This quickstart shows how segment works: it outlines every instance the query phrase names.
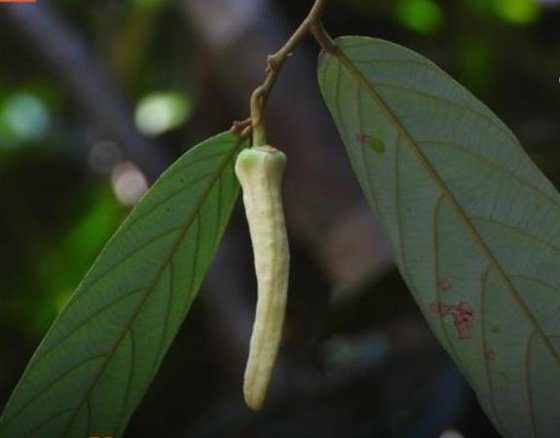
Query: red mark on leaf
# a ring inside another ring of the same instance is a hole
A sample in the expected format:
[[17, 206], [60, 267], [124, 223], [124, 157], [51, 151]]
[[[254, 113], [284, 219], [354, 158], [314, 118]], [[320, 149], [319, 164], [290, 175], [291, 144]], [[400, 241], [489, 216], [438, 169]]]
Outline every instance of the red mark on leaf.
[[362, 145], [369, 145], [372, 140], [372, 136], [371, 136], [367, 134], [359, 133], [356, 137], [358, 143]]
[[490, 362], [494, 361], [496, 359], [496, 355], [494, 351], [490, 349], [489, 349], [487, 350], [486, 350], [484, 355], [485, 359], [486, 360]]
[[446, 278], [441, 278], [437, 281], [437, 285], [438, 289], [443, 290], [447, 290], [451, 288], [451, 284], [449, 280]]
[[470, 330], [473, 326], [473, 314], [471, 306], [467, 301], [464, 300], [455, 305], [448, 305], [440, 303], [431, 305], [431, 311], [441, 316], [451, 315], [453, 318], [455, 326], [457, 330], [459, 339], [466, 339], [470, 338]]

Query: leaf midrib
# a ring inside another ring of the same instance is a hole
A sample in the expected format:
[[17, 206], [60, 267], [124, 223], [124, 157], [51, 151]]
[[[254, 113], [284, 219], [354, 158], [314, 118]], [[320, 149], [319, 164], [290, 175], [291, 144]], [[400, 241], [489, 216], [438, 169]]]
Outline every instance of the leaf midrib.
[[405, 140], [417, 156], [420, 162], [427, 171], [434, 184], [441, 189], [442, 195], [446, 197], [460, 220], [472, 235], [475, 242], [491, 264], [499, 274], [503, 282], [523, 314], [539, 335], [560, 368], [560, 357], [537, 321], [500, 264], [493, 254], [476, 228], [469, 220], [467, 215], [441, 178], [407, 130], [400, 122], [397, 117], [381, 95], [372, 87], [360, 70], [355, 67], [339, 46], [337, 50], [326, 54], [336, 58], [365, 90], [370, 97], [378, 106], [385, 115], [389, 122]]

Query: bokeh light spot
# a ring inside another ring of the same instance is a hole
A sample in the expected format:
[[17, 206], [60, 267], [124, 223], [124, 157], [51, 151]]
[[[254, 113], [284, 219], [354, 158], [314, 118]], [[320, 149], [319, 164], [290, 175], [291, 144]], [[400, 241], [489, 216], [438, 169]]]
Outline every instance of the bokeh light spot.
[[0, 108], [0, 123], [2, 126], [2, 144], [6, 146], [13, 146], [25, 141], [36, 140], [45, 135], [49, 128], [50, 124], [50, 116], [48, 108], [42, 100], [30, 93], [26, 92], [16, 92], [6, 97]]
[[159, 92], [150, 94], [141, 99], [137, 106], [135, 116], [136, 125], [141, 132], [147, 135], [156, 136], [177, 128], [183, 124], [190, 117], [192, 110], [192, 105], [182, 93], [174, 92]]
[[125, 206], [134, 206], [142, 196], [148, 190], [148, 181], [142, 172], [131, 162], [124, 162], [114, 167], [112, 175], [112, 183], [113, 189], [118, 200]]
[[534, 23], [540, 17], [540, 9], [535, 0], [510, 0], [506, 1], [502, 0], [493, 0], [493, 9], [498, 16], [509, 23], [519, 25], [526, 25]]
[[464, 438], [464, 435], [459, 432], [460, 431], [450, 429], [443, 432], [439, 437], [440, 438]]
[[437, 4], [431, 0], [401, 0], [396, 3], [396, 8], [395, 12], [398, 20], [402, 25], [416, 32], [423, 34], [433, 34], [439, 30], [443, 21], [443, 12]]

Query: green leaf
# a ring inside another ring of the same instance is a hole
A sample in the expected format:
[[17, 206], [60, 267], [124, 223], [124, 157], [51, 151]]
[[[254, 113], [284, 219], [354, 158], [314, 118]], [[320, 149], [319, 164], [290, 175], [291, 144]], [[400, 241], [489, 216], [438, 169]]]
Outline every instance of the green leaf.
[[154, 376], [197, 292], [223, 233], [238, 194], [238, 186], [233, 169], [234, 160], [239, 150], [247, 145], [239, 142], [234, 134], [224, 133], [208, 140], [189, 151], [166, 171], [128, 217], [110, 240], [38, 348], [10, 399], [0, 420], [0, 437], [71, 437], [82, 438], [92, 435], [121, 436], [130, 417]]
[[[556, 398], [560, 390], [560, 217], [560, 198], [555, 188], [529, 159], [510, 130], [486, 107], [430, 61], [403, 47], [381, 40], [359, 37], [346, 37], [337, 40], [338, 51], [321, 54], [319, 80], [322, 92], [344, 142], [354, 170], [369, 202], [381, 219], [390, 239], [399, 268], [428, 322], [442, 344], [461, 369], [476, 392], [480, 403], [501, 433], [509, 437], [556, 437], [560, 428]], [[386, 146], [383, 155], [364, 145], [364, 134], [376, 138]]]

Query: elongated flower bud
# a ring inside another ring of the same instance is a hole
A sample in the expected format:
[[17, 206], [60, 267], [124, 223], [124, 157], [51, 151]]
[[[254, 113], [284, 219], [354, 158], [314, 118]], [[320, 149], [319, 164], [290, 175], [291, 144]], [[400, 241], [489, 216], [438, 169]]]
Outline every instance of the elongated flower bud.
[[255, 317], [244, 381], [244, 394], [247, 405], [254, 410], [259, 410], [264, 401], [271, 378], [280, 343], [285, 315], [289, 270], [289, 250], [281, 194], [281, 187], [283, 172], [286, 162], [286, 156], [280, 151], [270, 146], [262, 146], [243, 150], [237, 158], [235, 170], [243, 191], [243, 200], [253, 247], [255, 267], [258, 287], [258, 297]]

